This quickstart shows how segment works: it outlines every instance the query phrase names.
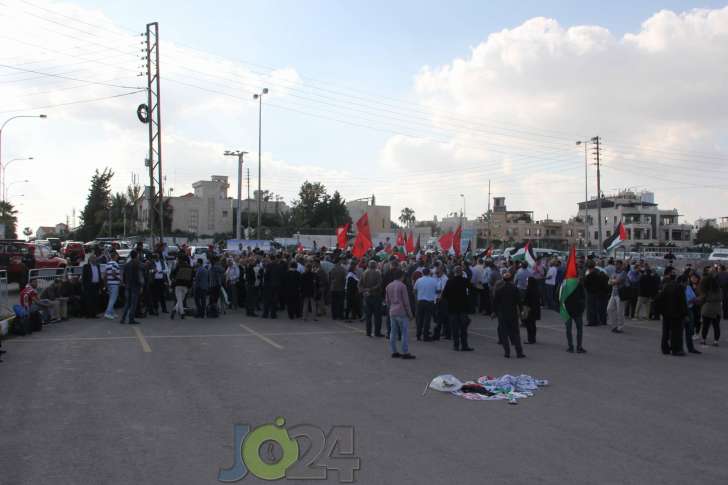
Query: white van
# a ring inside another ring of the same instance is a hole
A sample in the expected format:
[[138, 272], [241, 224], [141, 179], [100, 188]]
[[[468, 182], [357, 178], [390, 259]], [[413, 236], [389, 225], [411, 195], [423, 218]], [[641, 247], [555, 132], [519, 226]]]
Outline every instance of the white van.
[[712, 252], [708, 258], [709, 261], [717, 261], [728, 262], [728, 248], [720, 248], [722, 249], [717, 249]]

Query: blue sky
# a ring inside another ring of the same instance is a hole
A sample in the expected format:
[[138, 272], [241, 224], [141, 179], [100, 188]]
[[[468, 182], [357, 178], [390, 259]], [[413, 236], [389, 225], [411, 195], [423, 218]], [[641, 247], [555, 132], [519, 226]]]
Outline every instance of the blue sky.
[[[716, 115], [699, 111], [721, 108], [720, 78], [725, 83], [723, 68], [709, 64], [677, 66], [672, 91], [654, 94], [651, 88], [672, 77], [669, 67], [708, 52], [717, 34], [702, 34], [681, 44], [680, 29], [692, 24], [683, 17], [656, 16], [661, 9], [682, 13], [694, 8], [721, 9], [727, 1], [680, 2], [676, 1], [603, 2], [485, 1], [438, 2], [434, 1], [266, 1], [252, 2], [29, 0], [33, 3], [89, 21], [98, 12], [114, 27], [142, 31], [146, 21], [159, 20], [163, 41], [194, 48], [195, 67], [212, 73], [217, 56], [239, 63], [235, 69], [288, 68], [298, 80], [292, 93], [282, 93], [264, 109], [264, 155], [271, 159], [264, 172], [281, 175], [269, 188], [291, 200], [302, 178], [320, 176], [332, 188], [339, 188], [347, 199], [380, 192], [382, 180], [365, 179], [376, 173], [402, 184], [402, 170], [443, 174], [443, 167], [453, 167], [448, 187], [417, 174], [418, 191], [384, 192], [377, 198], [392, 205], [394, 214], [404, 205], [412, 205], [420, 219], [458, 209], [460, 192], [467, 192], [472, 213], [480, 213], [487, 203], [483, 189], [491, 173], [474, 173], [455, 182], [456, 168], [493, 163], [494, 192], [507, 196], [517, 208], [536, 210], [536, 216], [567, 218], [575, 213], [576, 194], [546, 203], [532, 196], [540, 191], [514, 176], [528, 168], [522, 160], [533, 153], [547, 161], [554, 148], [544, 141], [506, 142], [492, 134], [477, 137], [437, 118], [437, 110], [448, 110], [475, 124], [481, 114], [510, 128], [566, 133], [556, 165], [531, 174], [537, 181], [570, 185], [583, 177], [583, 167], [563, 165], [569, 158], [578, 162], [580, 156], [569, 140], [606, 132], [625, 144], [615, 156], [614, 171], [605, 170], [606, 187], [638, 186], [654, 190], [655, 180], [618, 170], [650, 155], [653, 164], [680, 158], [689, 163], [707, 149], [713, 157], [725, 155], [725, 130], [715, 128]], [[204, 83], [179, 70], [185, 63], [177, 58], [174, 70], [163, 43], [162, 57], [166, 142], [174, 143], [165, 162], [169, 181], [177, 194], [188, 190], [192, 182], [214, 173], [234, 174], [220, 148], [242, 148], [254, 153], [257, 147], [256, 111], [247, 88], [220, 87], [220, 78]], [[4, 156], [20, 156], [31, 151], [40, 159], [76, 164], [79, 169], [73, 196], [64, 196], [64, 207], [49, 215], [34, 214], [32, 208], [48, 203], [40, 180], [26, 189], [33, 200], [25, 200], [27, 225], [50, 224], [73, 207], [80, 208], [89, 170], [103, 162], [88, 152], [111, 154], [102, 158], [117, 169], [119, 190], [127, 183], [131, 171], [141, 172], [136, 162], [144, 143], [142, 128], [134, 124], [133, 111], [119, 101], [49, 111], [48, 130], [41, 133], [26, 125], [13, 127], [18, 133]], [[383, 104], [371, 121], [361, 121], [361, 109], [380, 96], [384, 104], [403, 100], [416, 109], [432, 110], [429, 128], [421, 118], [389, 128], [392, 121]], [[25, 34], [46, 30], [40, 42], [49, 47], [64, 39], [62, 32], [84, 37], [71, 21], [67, 30], [30, 16], [10, 14], [4, 18]], [[349, 104], [350, 112], [311, 101], [319, 87], [367, 97], [363, 106]], [[691, 219], [710, 210], [709, 198], [698, 201], [667, 189], [657, 200], [680, 207]], [[625, 60], [625, 34], [637, 36], [643, 59]], [[172, 84], [174, 78], [228, 93], [222, 96]], [[47, 99], [46, 104], [85, 97], [79, 91], [65, 91]], [[670, 153], [639, 153], [635, 146], [663, 144]], [[60, 69], [70, 59], [50, 58], [37, 69]], [[690, 96], [690, 87], [707, 77], [708, 81], [699, 99]], [[437, 135], [426, 142], [396, 137], [396, 132], [428, 137], [433, 129]], [[522, 76], [478, 88], [481, 78], [508, 79], [516, 70]], [[641, 91], [655, 98], [644, 111], [631, 109], [645, 99]], [[633, 83], [636, 98], [613, 102]], [[368, 129], [320, 117], [339, 118], [376, 127]], [[547, 45], [544, 63], [528, 55]], [[4, 0], [22, 10], [33, 8], [18, 0]], [[536, 17], [551, 19], [556, 24], [533, 25]], [[640, 79], [631, 79], [636, 66], [645, 66]], [[709, 28], [720, 30], [722, 20], [713, 18]], [[345, 174], [325, 180], [326, 172], [334, 170]], [[76, 74], [85, 78], [102, 79], [90, 71]], [[144, 99], [138, 96], [126, 98], [132, 107]], [[116, 42], [100, 35], [92, 38], [105, 44]], [[583, 40], [571, 28], [588, 30]], [[581, 91], [569, 101], [567, 88]], [[654, 26], [644, 31], [642, 24], [650, 19]], [[676, 97], [674, 109], [661, 109]], [[466, 69], [455, 73], [460, 58]], [[660, 184], [669, 187], [678, 174]], [[490, 43], [488, 35], [505, 32]], [[499, 160], [489, 149], [499, 146]], [[39, 53], [31, 50], [27, 55], [32, 61]], [[34, 175], [21, 169], [17, 177]], [[17, 106], [16, 98], [9, 98], [8, 105]], [[39, 98], [28, 107], [43, 105]], [[664, 51], [656, 61], [655, 49]], [[306, 116], [289, 109], [304, 109]], [[93, 141], [82, 138], [93, 132]]]

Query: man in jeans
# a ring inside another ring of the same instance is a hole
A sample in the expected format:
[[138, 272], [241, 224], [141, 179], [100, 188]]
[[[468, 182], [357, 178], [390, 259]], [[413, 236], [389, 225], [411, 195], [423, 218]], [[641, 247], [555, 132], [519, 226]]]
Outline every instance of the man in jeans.
[[128, 324], [138, 324], [139, 322], [134, 319], [143, 282], [142, 268], [139, 262], [136, 250], [132, 250], [129, 255], [129, 261], [125, 264], [123, 274], [123, 280], [125, 288], [125, 303], [120, 323], [125, 324], [128, 315]]
[[612, 328], [612, 332], [617, 333], [623, 333], [624, 319], [624, 304], [620, 296], [620, 290], [627, 286], [627, 280], [622, 261], [617, 260], [613, 276], [610, 278], [611, 294], [607, 307], [608, 320]]
[[416, 336], [417, 340], [431, 341], [430, 332], [430, 321], [434, 313], [438, 286], [438, 281], [431, 276], [429, 268], [424, 268], [422, 271], [423, 276], [418, 279], [414, 285], [414, 290], [417, 302], [416, 313], [416, 326], [417, 332]]
[[382, 325], [382, 316], [381, 312], [382, 306], [382, 299], [381, 295], [382, 289], [382, 276], [375, 261], [371, 260], [368, 265], [368, 269], [363, 274], [359, 287], [364, 298], [366, 322], [366, 335], [372, 337], [372, 317], [374, 317], [374, 335], [378, 337], [382, 337], [381, 329]]
[[115, 320], [116, 316], [114, 312], [114, 307], [118, 298], [119, 289], [121, 282], [121, 275], [118, 263], [118, 253], [114, 250], [111, 254], [111, 261], [108, 262], [106, 266], [105, 273], [106, 286], [108, 293], [108, 302], [104, 317], [110, 320]]
[[447, 304], [452, 336], [454, 351], [471, 351], [475, 349], [468, 346], [468, 339], [467, 328], [469, 324], [469, 318], [467, 314], [468, 308], [468, 296], [469, 280], [464, 277], [462, 267], [456, 265], [452, 278], [448, 279], [443, 290], [442, 295]]
[[[393, 281], [386, 286], [386, 302], [389, 310], [389, 314], [391, 321], [391, 330], [389, 340], [391, 355], [392, 358], [413, 359], [416, 357], [409, 353], [408, 344], [408, 329], [409, 321], [412, 317], [412, 312], [409, 301], [409, 297], [406, 285], [404, 283], [405, 273], [398, 269], [393, 275]], [[397, 352], [397, 341], [401, 338], [402, 342], [402, 353]]]

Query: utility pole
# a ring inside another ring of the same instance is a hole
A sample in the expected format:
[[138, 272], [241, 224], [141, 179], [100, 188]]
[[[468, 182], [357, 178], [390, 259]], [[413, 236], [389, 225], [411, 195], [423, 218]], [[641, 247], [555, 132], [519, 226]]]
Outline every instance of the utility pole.
[[487, 211], [488, 223], [488, 237], [487, 239], [488, 241], [489, 246], [491, 242], [491, 218], [492, 220], [491, 211], [491, 181], [489, 178], [488, 187], [488, 207]]
[[238, 182], [237, 193], [236, 220], [235, 224], [236, 230], [236, 238], [239, 242], [241, 238], [241, 223], [242, 219], [240, 210], [241, 210], [242, 177], [242, 171], [244, 155], [248, 153], [248, 152], [238, 150], [236, 151], [225, 151], [224, 156], [236, 156], [238, 159]]
[[247, 172], [247, 223], [247, 227], [250, 228], [251, 221], [250, 220], [250, 170], [248, 167]]
[[257, 208], [257, 225], [256, 229], [257, 235], [257, 239], [261, 240], [262, 236], [261, 225], [261, 209], [262, 193], [261, 178], [262, 134], [262, 97], [269, 92], [267, 88], [263, 88], [261, 92], [253, 95], [253, 98], [259, 100], [259, 123], [258, 164], [258, 185]]
[[164, 197], [162, 173], [161, 116], [161, 101], [159, 59], [159, 29], [157, 21], [146, 25], [145, 44], [145, 51], [147, 86], [147, 104], [139, 107], [137, 113], [140, 120], [148, 125], [148, 135], [149, 139], [148, 156], [146, 163], [149, 173], [150, 182], [148, 195], [149, 209], [149, 227], [151, 241], [154, 245], [155, 237], [155, 231], [154, 224], [158, 221], [159, 240], [163, 242], [164, 232], [163, 210], [164, 204]]
[[585, 253], [589, 245], [589, 238], [588, 215], [588, 151], [587, 149], [589, 141], [583, 141], [576, 141], [576, 146], [583, 144], [584, 146], [585, 175], [585, 198], [584, 221], [584, 245]]
[[597, 173], [597, 206], [598, 228], [598, 248], [601, 252], [602, 244], [602, 218], [601, 214], [602, 200], [602, 196], [600, 176], [600, 161], [601, 141], [599, 136], [595, 136], [590, 140], [595, 146], [594, 153], [596, 161]]

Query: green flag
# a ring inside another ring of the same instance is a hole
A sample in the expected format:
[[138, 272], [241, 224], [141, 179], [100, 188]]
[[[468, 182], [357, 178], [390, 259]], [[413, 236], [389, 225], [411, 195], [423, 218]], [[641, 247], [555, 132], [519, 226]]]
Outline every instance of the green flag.
[[567, 260], [565, 276], [560, 288], [559, 296], [560, 308], [560, 313], [564, 320], [568, 320], [571, 318], [565, 306], [565, 303], [568, 297], [574, 292], [578, 285], [579, 281], [576, 264], [576, 255], [575, 246], [572, 246]]

